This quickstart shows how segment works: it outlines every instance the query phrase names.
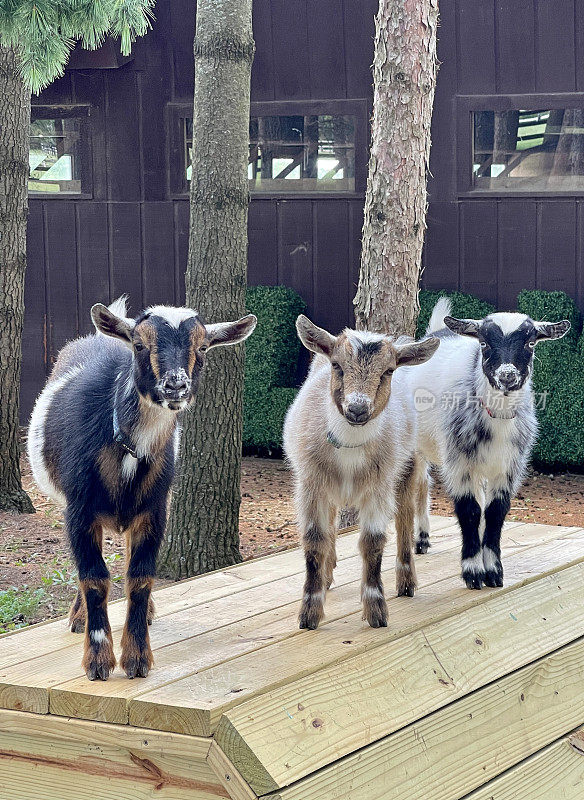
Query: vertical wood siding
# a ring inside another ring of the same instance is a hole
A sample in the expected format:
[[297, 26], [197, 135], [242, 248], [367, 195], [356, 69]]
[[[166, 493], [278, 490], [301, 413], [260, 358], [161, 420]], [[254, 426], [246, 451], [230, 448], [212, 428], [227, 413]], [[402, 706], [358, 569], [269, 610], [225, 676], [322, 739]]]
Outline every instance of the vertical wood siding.
[[[66, 340], [90, 330], [89, 306], [128, 292], [133, 313], [151, 301], [183, 302], [189, 212], [187, 199], [171, 199], [169, 189], [166, 103], [192, 101], [195, 4], [190, 0], [160, 0], [153, 31], [135, 46], [132, 60], [116, 69], [71, 69], [36, 100], [42, 105], [77, 103], [91, 104], [93, 199], [30, 199], [21, 415], [26, 418], [56, 354]], [[426, 287], [470, 290], [504, 308], [512, 308], [521, 288], [562, 289], [583, 304], [584, 198], [509, 197], [459, 197], [456, 164], [469, 156], [457, 145], [456, 104], [459, 95], [584, 92], [584, 3], [572, 0], [442, 0], [438, 51], [441, 64], [436, 93], [423, 282]], [[257, 47], [252, 76], [252, 101], [370, 99], [376, 0], [254, 0], [254, 33]], [[301, 292], [315, 321], [336, 331], [352, 321], [352, 301], [358, 277], [363, 199], [358, 195], [339, 199], [253, 197], [249, 215], [249, 280], [251, 284], [287, 284]]]

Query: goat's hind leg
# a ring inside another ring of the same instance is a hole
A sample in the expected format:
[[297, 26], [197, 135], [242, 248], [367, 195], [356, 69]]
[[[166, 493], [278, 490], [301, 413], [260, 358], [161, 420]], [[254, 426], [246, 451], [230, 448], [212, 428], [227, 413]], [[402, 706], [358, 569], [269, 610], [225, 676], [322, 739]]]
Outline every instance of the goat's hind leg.
[[416, 554], [426, 554], [430, 548], [430, 521], [429, 517], [430, 509], [430, 496], [431, 482], [428, 466], [419, 468], [419, 474], [416, 482], [415, 495], [416, 526], [415, 547]]
[[69, 624], [71, 632], [76, 633], [82, 633], [85, 631], [86, 619], [86, 610], [81, 587], [79, 586], [75, 599], [70, 609], [69, 616]]
[[397, 537], [396, 577], [396, 588], [398, 596], [404, 596], [413, 597], [417, 583], [413, 553], [413, 530], [415, 517], [416, 499], [416, 493], [426, 466], [417, 458], [412, 458], [408, 463], [396, 489], [396, 515], [395, 522]]
[[328, 591], [333, 583], [334, 575], [334, 570], [337, 564], [336, 551], [336, 538], [337, 532], [336, 528], [337, 514], [337, 509], [331, 506], [329, 514], [329, 528], [328, 530], [329, 544], [328, 552], [325, 561], [325, 590]]

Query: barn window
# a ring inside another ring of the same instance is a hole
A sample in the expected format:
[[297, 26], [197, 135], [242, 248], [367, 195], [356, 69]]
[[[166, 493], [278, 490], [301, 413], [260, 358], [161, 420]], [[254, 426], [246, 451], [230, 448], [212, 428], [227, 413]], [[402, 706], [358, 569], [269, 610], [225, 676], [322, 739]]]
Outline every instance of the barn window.
[[[369, 111], [367, 102], [360, 100], [336, 100], [332, 101], [278, 102], [252, 102], [249, 130], [248, 176], [250, 192], [254, 195], [311, 195], [343, 196], [363, 193], [365, 189]], [[192, 114], [182, 104], [169, 104], [168, 117], [170, 125], [170, 189], [173, 196], [184, 196], [190, 180], [193, 146]], [[182, 164], [182, 174], [176, 170], [176, 163]]]
[[[252, 116], [250, 120], [248, 175], [251, 192], [266, 193], [324, 192], [355, 192], [355, 117], [348, 115], [306, 115]], [[190, 181], [192, 154], [192, 119], [185, 119], [185, 142], [186, 176]]]
[[538, 108], [472, 111], [472, 190], [536, 193], [545, 192], [582, 192], [584, 188], [584, 107], [547, 108], [543, 106]]
[[29, 175], [28, 186], [30, 194], [47, 196], [72, 195], [86, 195], [90, 189], [89, 145], [87, 125], [88, 107], [49, 107], [33, 106], [31, 116], [29, 154]]

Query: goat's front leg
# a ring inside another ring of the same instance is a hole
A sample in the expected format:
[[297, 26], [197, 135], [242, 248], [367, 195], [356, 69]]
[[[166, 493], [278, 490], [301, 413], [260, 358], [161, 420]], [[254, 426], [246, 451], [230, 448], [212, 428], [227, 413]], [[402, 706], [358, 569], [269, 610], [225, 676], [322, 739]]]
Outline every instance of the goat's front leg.
[[[86, 605], [84, 601], [84, 594], [80, 585], [78, 586], [76, 597], [69, 611], [69, 624], [71, 632], [76, 633], [84, 633], [86, 624]], [[92, 534], [101, 554], [103, 547], [103, 526], [96, 521], [92, 527]]]
[[164, 511], [152, 510], [141, 514], [134, 519], [128, 529], [127, 534], [130, 551], [128, 555], [128, 567], [126, 575], [126, 591], [128, 606], [126, 620], [122, 636], [122, 654], [120, 664], [129, 678], [146, 677], [153, 663], [153, 659], [148, 630], [149, 617], [151, 613], [151, 594], [155, 573], [156, 561], [159, 549], [164, 533]]
[[455, 511], [462, 534], [462, 548], [461, 557], [462, 577], [469, 589], [481, 589], [485, 576], [481, 549], [480, 528], [482, 511], [481, 506], [469, 484], [467, 487], [459, 487], [460, 491], [453, 496]]
[[387, 528], [391, 515], [386, 505], [387, 499], [377, 495], [370, 498], [361, 506], [359, 514], [360, 533], [359, 546], [363, 561], [363, 572], [361, 590], [363, 609], [363, 616], [372, 628], [386, 627], [388, 614], [381, 574], [383, 553], [387, 538]]
[[82, 665], [89, 680], [106, 680], [115, 667], [116, 662], [113, 650], [112, 636], [107, 611], [107, 604], [110, 582], [109, 572], [103, 558], [101, 550], [102, 538], [102, 527], [95, 519], [91, 522], [87, 513], [67, 507], [65, 514], [66, 525], [79, 575], [79, 587], [78, 596], [72, 610], [77, 609], [70, 619], [72, 629], [82, 624], [85, 630], [84, 653]]
[[304, 629], [316, 629], [324, 615], [324, 599], [328, 578], [332, 578], [332, 565], [335, 553], [331, 553], [331, 539], [329, 529], [329, 503], [314, 493], [308, 486], [300, 486], [297, 492], [300, 528], [305, 557], [306, 571], [303, 595], [299, 616], [299, 628]]
[[416, 530], [415, 541], [415, 549], [417, 554], [426, 554], [430, 548], [430, 521], [429, 517], [430, 509], [430, 495], [431, 481], [427, 465], [421, 465], [416, 482], [415, 493]]
[[511, 494], [511, 487], [505, 482], [497, 486], [489, 487], [488, 498], [485, 510], [485, 526], [482, 544], [482, 557], [484, 568], [484, 584], [489, 587], [503, 587], [503, 569], [501, 561], [501, 551], [500, 544], [502, 528], [507, 514], [510, 508]]

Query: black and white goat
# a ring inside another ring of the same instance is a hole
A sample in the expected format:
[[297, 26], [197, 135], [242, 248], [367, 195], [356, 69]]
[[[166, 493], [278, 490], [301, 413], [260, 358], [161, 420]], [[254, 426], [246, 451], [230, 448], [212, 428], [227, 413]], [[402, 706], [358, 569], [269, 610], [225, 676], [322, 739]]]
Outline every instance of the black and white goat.
[[146, 676], [153, 662], [147, 626], [152, 614], [151, 592], [158, 550], [164, 534], [168, 493], [173, 477], [179, 437], [178, 415], [194, 400], [208, 348], [238, 343], [251, 335], [257, 320], [252, 314], [237, 321], [205, 325], [192, 309], [160, 306], [150, 308], [134, 319], [127, 318], [125, 300], [121, 298], [108, 308], [98, 303], [90, 311], [97, 333], [71, 342], [61, 350], [52, 373], [33, 410], [28, 434], [28, 454], [35, 479], [41, 490], [65, 505], [66, 527], [78, 571], [80, 587], [70, 615], [71, 630], [86, 633], [83, 666], [89, 679], [107, 679], [116, 664], [107, 612], [109, 573], [102, 555], [102, 528], [125, 529], [127, 545], [126, 589], [128, 608], [122, 643], [121, 665], [129, 678]]
[[416, 583], [413, 555], [414, 493], [420, 460], [415, 457], [415, 411], [410, 394], [393, 388], [393, 375], [407, 365], [421, 364], [430, 358], [440, 344], [437, 338], [401, 343], [383, 335], [346, 329], [336, 337], [301, 315], [296, 324], [299, 337], [306, 348], [316, 354], [306, 380], [289, 410], [284, 425], [284, 447], [295, 476], [296, 508], [305, 553], [306, 577], [299, 622], [301, 628], [315, 629], [323, 618], [325, 592], [331, 586], [336, 559], [336, 520], [338, 508], [354, 506], [358, 509], [361, 531], [359, 545], [363, 560], [362, 596], [364, 616], [372, 627], [387, 626], [387, 609], [381, 577], [382, 560], [388, 524], [395, 514], [397, 535], [396, 583], [398, 595], [413, 596]]
[[[446, 488], [452, 499], [462, 534], [462, 576], [468, 588], [503, 586], [503, 570], [500, 557], [501, 530], [513, 497], [522, 481], [537, 431], [537, 423], [531, 379], [535, 346], [541, 341], [560, 338], [570, 330], [570, 321], [538, 322], [521, 313], [494, 313], [481, 320], [457, 319], [450, 316], [450, 301], [442, 297], [435, 306], [426, 335], [442, 339], [438, 353], [426, 364], [397, 376], [414, 396], [417, 409], [417, 449], [429, 464], [437, 465]], [[417, 494], [416, 550], [420, 553], [428, 551], [428, 473], [421, 478]]]

